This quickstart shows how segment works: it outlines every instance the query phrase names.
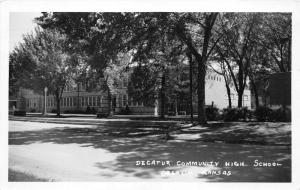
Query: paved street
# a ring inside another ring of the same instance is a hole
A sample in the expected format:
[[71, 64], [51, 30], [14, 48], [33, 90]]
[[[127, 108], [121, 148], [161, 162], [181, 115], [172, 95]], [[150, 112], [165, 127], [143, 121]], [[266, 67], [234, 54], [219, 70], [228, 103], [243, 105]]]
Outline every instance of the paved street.
[[9, 170], [19, 172], [50, 181], [146, 181], [150, 180], [161, 181], [201, 181], [224, 182], [228, 181], [245, 182], [289, 182], [291, 178], [290, 124], [254, 123], [247, 123], [225, 124], [213, 123], [208, 126], [197, 126], [169, 132], [170, 137], [167, 137], [167, 128], [175, 123], [171, 121], [151, 121], [123, 119], [96, 119], [92, 117], [88, 118], [40, 118], [18, 117], [9, 119]]

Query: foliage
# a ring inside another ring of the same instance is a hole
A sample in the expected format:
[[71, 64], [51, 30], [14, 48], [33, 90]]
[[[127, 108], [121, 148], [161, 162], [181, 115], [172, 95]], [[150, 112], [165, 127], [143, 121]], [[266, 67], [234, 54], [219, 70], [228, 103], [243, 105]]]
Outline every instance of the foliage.
[[[17, 78], [17, 85], [34, 90], [35, 92], [42, 93], [44, 88], [47, 87], [50, 94], [54, 94], [57, 100], [59, 100], [66, 84], [71, 78], [71, 74], [74, 70], [74, 64], [71, 60], [69, 55], [66, 51], [67, 47], [66, 36], [61, 34], [56, 30], [43, 30], [39, 28], [36, 28], [34, 33], [28, 34], [24, 36], [24, 42], [19, 44], [10, 54], [10, 66], [12, 69], [12, 78]], [[59, 116], [59, 108], [57, 108]]]
[[143, 100], [145, 105], [148, 106], [152, 106], [154, 105], [154, 101], [158, 98], [159, 85], [160, 85], [159, 77], [159, 73], [152, 67], [152, 68], [140, 65], [134, 68], [130, 78], [130, 83], [128, 87], [129, 98], [130, 97], [134, 97], [137, 101], [142, 100]]
[[[82, 110], [64, 110], [63, 112], [67, 114], [85, 114], [86, 112]], [[54, 111], [55, 111], [55, 110], [54, 109]]]
[[220, 119], [220, 115], [219, 110], [218, 108], [209, 106], [210, 107], [206, 107], [206, 112], [207, 120], [210, 121], [216, 121]]
[[[56, 12], [44, 14], [35, 20], [42, 28], [57, 32], [57, 37], [49, 44], [60, 40], [64, 45], [55, 48], [52, 54], [41, 52], [41, 58], [27, 56], [33, 53], [13, 52], [10, 57], [11, 62], [16, 62], [10, 66], [10, 85], [23, 83], [18, 78], [31, 77], [36, 60], [49, 56], [70, 65], [64, 65], [64, 68], [72, 69], [65, 72], [71, 75], [61, 81], [86, 81], [91, 84], [90, 89], [95, 89], [95, 85], [101, 80], [103, 84], [98, 86], [97, 89], [107, 91], [109, 101], [111, 96], [117, 93], [120, 82], [124, 79], [130, 79], [129, 94], [139, 100], [147, 100], [146, 105], [153, 105], [155, 99], [160, 98], [162, 106], [175, 100], [179, 97], [188, 97], [188, 77], [181, 80], [182, 76], [187, 75], [184, 68], [187, 64], [186, 53], [190, 54], [195, 63], [193, 72], [196, 76], [194, 92], [197, 92], [199, 122], [206, 122], [205, 99], [205, 78], [207, 66], [210, 61], [218, 61], [227, 86], [233, 84], [239, 96], [238, 104], [241, 108], [244, 89], [249, 87], [248, 76], [256, 93], [263, 93], [260, 82], [266, 80], [262, 77], [272, 72], [285, 71], [290, 71], [291, 37], [291, 15], [283, 13], [180, 13], [176, 12], [104, 13], [63, 13]], [[45, 77], [39, 84], [40, 88], [44, 85]], [[20, 66], [18, 60], [22, 60], [24, 64]], [[40, 50], [37, 48], [33, 48], [35, 53]], [[36, 84], [28, 83], [29, 86], [37, 86]], [[61, 85], [60, 93], [63, 91], [63, 85]], [[226, 88], [229, 96], [230, 89]], [[52, 49], [48, 48], [46, 52]], [[30, 45], [28, 49], [32, 49]]]
[[258, 42], [261, 47], [264, 48], [264, 54], [269, 57], [270, 62], [266, 62], [268, 68], [273, 72], [286, 72], [291, 71], [291, 54], [292, 22], [291, 13], [263, 13], [262, 16], [261, 23], [262, 25], [260, 35], [258, 39]]
[[250, 110], [249, 111], [247, 107], [243, 107], [241, 108], [227, 108], [223, 110], [223, 114], [222, 116], [224, 121], [228, 122], [235, 121], [244, 121], [251, 120], [253, 112]]
[[256, 120], [259, 121], [269, 121], [269, 120], [272, 110], [271, 108], [265, 106], [262, 106], [258, 107], [255, 111]]
[[52, 13], [43, 13], [43, 16], [36, 18], [37, 23], [44, 28], [56, 29], [67, 36], [68, 36], [68, 42], [71, 46], [72, 51], [78, 51], [87, 56], [86, 64], [88, 69], [84, 74], [85, 76], [85, 80], [88, 80], [90, 84], [97, 83], [101, 80], [99, 88], [108, 93], [109, 105], [109, 113], [112, 114], [112, 94], [114, 93], [116, 84], [115, 81], [119, 76], [120, 68], [119, 70], [119, 65], [115, 66], [118, 61], [120, 54], [128, 52], [126, 48], [128, 44], [126, 43], [129, 37], [130, 32], [129, 28], [133, 14], [128, 13], [90, 13], [86, 12], [78, 13], [63, 13], [56, 12]]
[[16, 116], [26, 116], [26, 111], [14, 111], [13, 115]]
[[259, 121], [266, 122], [264, 121], [282, 122], [290, 122], [291, 120], [291, 111], [290, 109], [286, 107], [287, 108], [281, 107], [276, 109], [272, 109], [268, 107], [261, 106], [257, 108], [255, 112], [256, 120]]
[[125, 109], [122, 108], [119, 113], [121, 115], [128, 115], [132, 114], [132, 113], [129, 107], [128, 108], [128, 104], [125, 108]]

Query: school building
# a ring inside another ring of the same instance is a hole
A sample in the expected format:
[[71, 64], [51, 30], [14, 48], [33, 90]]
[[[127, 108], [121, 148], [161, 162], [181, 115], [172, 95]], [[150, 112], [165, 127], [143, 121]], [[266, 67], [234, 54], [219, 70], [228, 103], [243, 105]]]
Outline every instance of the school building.
[[[87, 89], [87, 86], [83, 83], [79, 83], [76, 85], [66, 85], [60, 103], [61, 112], [64, 112], [78, 110], [84, 111], [88, 108], [97, 112], [104, 113], [108, 111], [108, 100], [107, 92], [102, 90], [93, 90]], [[138, 101], [128, 96], [128, 80], [123, 80], [116, 93], [112, 97], [112, 103], [114, 112], [117, 114], [126, 109], [127, 105], [132, 114], [142, 114], [157, 115], [159, 112], [159, 105], [152, 105], [154, 106], [144, 105], [144, 101]], [[211, 70], [207, 70], [205, 98], [206, 105], [212, 105], [220, 109], [228, 107], [228, 97], [223, 76], [219, 75]], [[39, 94], [35, 93], [31, 90], [21, 88], [18, 93], [16, 100], [16, 108], [20, 110], [26, 110], [26, 112], [43, 112], [44, 106], [44, 93]], [[46, 104], [47, 112], [55, 112], [56, 108], [56, 101], [54, 96], [48, 93], [46, 100]], [[186, 99], [178, 99], [177, 104], [177, 111], [182, 113], [183, 112], [187, 113], [189, 108], [188, 103], [188, 95]], [[247, 87], [244, 92], [243, 99], [243, 106], [246, 107], [251, 108], [251, 96], [249, 88]], [[238, 96], [233, 86], [231, 86], [231, 94], [232, 106], [235, 107], [238, 105]], [[194, 110], [197, 110], [197, 104], [195, 99], [194, 104]], [[166, 110], [167, 113], [172, 106], [170, 106]]]

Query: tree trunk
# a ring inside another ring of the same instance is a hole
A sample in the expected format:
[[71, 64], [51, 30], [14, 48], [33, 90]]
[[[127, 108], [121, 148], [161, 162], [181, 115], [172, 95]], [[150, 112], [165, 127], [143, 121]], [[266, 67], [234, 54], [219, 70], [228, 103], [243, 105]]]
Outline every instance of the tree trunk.
[[259, 106], [259, 101], [257, 87], [254, 81], [252, 79], [251, 82], [254, 93], [255, 99], [255, 108], [257, 109]]
[[242, 104], [243, 102], [242, 103], [243, 99], [243, 91], [241, 90], [239, 91], [238, 92], [238, 107], [240, 108], [244, 105]]
[[198, 62], [198, 92], [197, 90], [198, 98], [198, 122], [202, 124], [206, 123], [207, 122], [205, 110], [205, 77], [206, 73], [205, 66], [203, 63]]
[[175, 116], [179, 115], [178, 114], [178, 104], [177, 95], [176, 93], [175, 102]]
[[113, 116], [114, 112], [113, 114], [112, 101], [112, 94], [111, 94], [109, 89], [107, 89], [108, 101], [108, 114], [109, 116]]
[[57, 114], [55, 115], [60, 116], [60, 95], [58, 91], [57, 90], [55, 94], [56, 100], [56, 110], [57, 108], [56, 112]]
[[189, 88], [189, 92], [190, 108], [190, 120], [192, 124], [193, 122], [193, 63], [192, 56], [189, 52], [187, 55], [189, 59], [189, 83], [190, 81]]
[[161, 102], [160, 107], [161, 107], [160, 112], [160, 117], [163, 118], [165, 117], [165, 73], [163, 73], [162, 77], [161, 86], [160, 97], [161, 99], [160, 104]]
[[229, 85], [228, 86], [227, 82], [225, 82], [226, 89], [228, 98], [228, 107], [231, 108], [232, 108], [231, 94], [231, 91]]

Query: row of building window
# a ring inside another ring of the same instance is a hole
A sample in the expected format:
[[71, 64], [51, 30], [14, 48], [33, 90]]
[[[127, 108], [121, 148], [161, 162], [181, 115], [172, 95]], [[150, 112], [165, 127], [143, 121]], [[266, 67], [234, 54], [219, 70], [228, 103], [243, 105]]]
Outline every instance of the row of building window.
[[221, 77], [208, 75], [207, 78], [211, 80], [221, 81]]
[[[80, 91], [86, 91], [86, 84], [82, 83], [80, 83], [77, 85], [78, 84], [72, 85], [66, 85], [65, 89], [63, 90], [66, 92], [70, 92], [79, 90]], [[127, 88], [128, 86], [128, 79], [125, 79], [121, 82], [120, 87], [123, 88]]]
[[[238, 95], [236, 94], [230, 94], [231, 98], [231, 100], [238, 100]], [[243, 95], [243, 99], [244, 101], [248, 101], [249, 99], [248, 95]], [[227, 94], [226, 97], [227, 98], [228, 98]]]
[[[91, 96], [79, 97], [79, 101], [77, 97], [73, 96], [71, 97], [62, 97], [60, 101], [60, 106], [63, 107], [77, 107], [77, 103], [81, 107], [88, 107], [86, 106], [95, 107], [99, 107], [103, 106], [102, 97], [103, 96]], [[118, 96], [118, 103], [117, 107], [121, 106], [122, 107], [126, 107], [127, 105], [133, 107], [140, 107], [144, 106], [142, 101], [136, 101], [132, 99], [134, 98], [129, 98], [128, 95], [124, 95], [120, 94]], [[38, 107], [39, 99], [29, 99], [28, 102], [27, 106], [33, 108]], [[48, 97], [47, 100], [47, 107], [56, 107], [56, 99], [53, 97]]]
[[27, 107], [35, 108], [38, 107], [38, 101], [39, 103], [38, 99], [29, 99], [27, 102]]
[[131, 99], [128, 95], [124, 94], [125, 95], [119, 95], [119, 102], [122, 103], [122, 106], [125, 107], [128, 105], [128, 106], [133, 107], [143, 107], [144, 105], [142, 101], [137, 101], [132, 98]]
[[[88, 96], [84, 97], [79, 97], [79, 100], [78, 97], [62, 97], [60, 102], [60, 106], [63, 107], [77, 107], [79, 103], [80, 108], [81, 107], [85, 107], [89, 106], [94, 107], [101, 107], [102, 103], [102, 97], [100, 96]], [[53, 107], [56, 106], [56, 103], [54, 98], [49, 98], [47, 103], [49, 107]]]

